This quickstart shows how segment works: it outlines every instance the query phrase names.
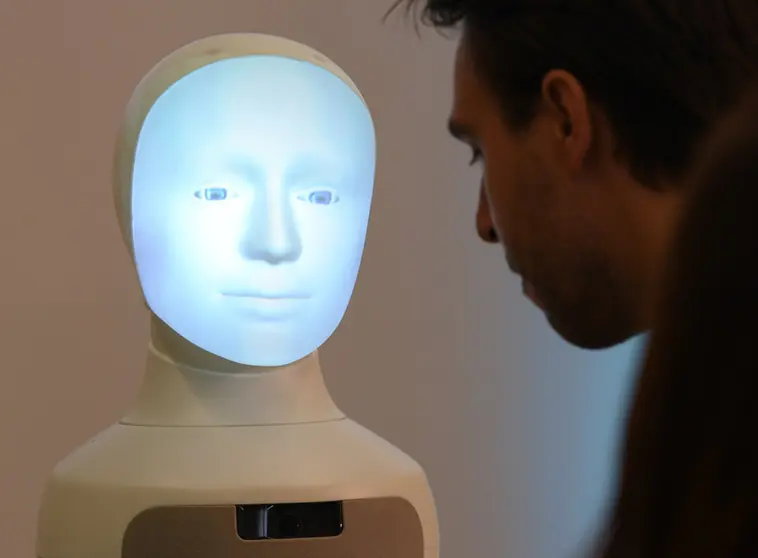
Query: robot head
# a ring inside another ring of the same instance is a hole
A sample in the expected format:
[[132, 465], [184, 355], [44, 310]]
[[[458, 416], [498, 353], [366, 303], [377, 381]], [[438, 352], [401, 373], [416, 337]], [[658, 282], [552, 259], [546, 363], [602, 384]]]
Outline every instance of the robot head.
[[375, 165], [375, 137], [371, 115], [352, 81], [322, 55], [298, 43], [263, 35], [225, 35], [194, 42], [164, 59], [140, 84], [131, 100], [119, 140], [115, 169], [116, 202], [123, 234], [132, 254], [147, 305], [158, 318], [193, 345], [225, 359], [251, 366], [280, 366], [299, 360], [317, 349], [331, 336], [344, 316], [353, 291], [364, 246], [372, 196]]

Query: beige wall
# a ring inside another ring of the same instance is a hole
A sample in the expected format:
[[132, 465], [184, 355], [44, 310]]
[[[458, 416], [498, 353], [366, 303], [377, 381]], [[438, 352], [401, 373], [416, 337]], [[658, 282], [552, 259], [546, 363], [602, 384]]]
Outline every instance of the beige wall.
[[161, 56], [188, 41], [218, 32], [257, 31], [284, 35], [319, 48], [343, 66], [363, 90], [374, 113], [379, 137], [379, 166], [375, 204], [361, 277], [345, 322], [323, 350], [323, 365], [334, 396], [345, 411], [415, 456], [427, 469], [438, 499], [444, 557], [568, 557], [591, 524], [606, 491], [616, 425], [629, 381], [629, 349], [587, 355], [567, 347], [549, 331], [540, 314], [522, 300], [518, 284], [507, 272], [499, 249], [480, 245], [472, 228], [477, 179], [465, 165], [467, 153], [445, 136], [444, 123], [450, 98], [452, 42], [428, 33], [420, 40], [409, 26], [379, 23], [389, 0], [44, 0], [3, 3], [0, 7], [0, 150], [2, 185], [0, 205], [0, 345], [3, 355], [0, 390], [0, 554], [5, 558], [31, 558], [37, 506], [43, 480], [58, 458], [121, 415], [132, 399], [139, 380], [147, 336], [146, 317], [110, 205], [109, 170], [112, 142], [121, 112], [136, 82]]

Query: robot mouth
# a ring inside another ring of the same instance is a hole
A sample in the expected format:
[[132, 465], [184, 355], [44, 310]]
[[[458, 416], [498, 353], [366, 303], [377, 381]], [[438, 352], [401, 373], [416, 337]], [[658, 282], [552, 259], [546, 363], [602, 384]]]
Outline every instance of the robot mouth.
[[285, 301], [296, 300], [306, 300], [312, 297], [308, 295], [300, 293], [281, 293], [254, 291], [235, 291], [231, 292], [226, 292], [222, 293], [223, 296], [231, 298], [258, 300]]
[[222, 293], [222, 298], [226, 300], [231, 307], [249, 317], [254, 317], [258, 320], [269, 321], [276, 321], [297, 316], [307, 307], [310, 296], [296, 292], [289, 292], [249, 291], [234, 291]]

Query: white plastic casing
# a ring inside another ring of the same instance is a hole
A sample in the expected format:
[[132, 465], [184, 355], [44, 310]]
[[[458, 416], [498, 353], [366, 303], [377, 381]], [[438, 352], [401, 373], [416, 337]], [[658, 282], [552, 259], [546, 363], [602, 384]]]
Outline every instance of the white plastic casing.
[[[375, 434], [346, 418], [333, 402], [323, 382], [317, 352], [291, 365], [271, 368], [241, 366], [217, 359], [184, 341], [153, 315], [151, 339], [143, 382], [134, 408], [120, 421], [81, 446], [57, 465], [46, 485], [40, 507], [37, 546], [38, 558], [121, 558], [121, 544], [128, 524], [142, 511], [161, 506], [305, 502], [397, 497], [410, 501], [420, 516], [425, 542], [424, 558], [437, 558], [439, 533], [434, 500], [423, 469], [409, 456]], [[323, 55], [306, 46], [282, 38], [253, 34], [213, 36], [187, 45], [160, 62], [140, 84], [130, 104], [118, 142], [114, 178], [116, 205], [125, 242], [131, 251], [129, 188], [136, 139], [142, 122], [156, 98], [172, 84], [194, 70], [215, 60], [247, 55], [272, 54], [309, 61], [331, 71], [359, 94], [349, 77]]]

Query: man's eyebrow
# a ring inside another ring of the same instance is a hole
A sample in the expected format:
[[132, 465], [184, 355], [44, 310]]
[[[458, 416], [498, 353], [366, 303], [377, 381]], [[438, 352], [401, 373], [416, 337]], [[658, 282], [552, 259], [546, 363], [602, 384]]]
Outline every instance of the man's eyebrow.
[[458, 140], [465, 141], [471, 137], [470, 129], [464, 124], [454, 119], [450, 119], [448, 122], [448, 130], [451, 135]]

